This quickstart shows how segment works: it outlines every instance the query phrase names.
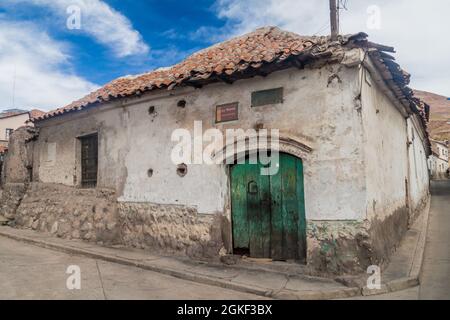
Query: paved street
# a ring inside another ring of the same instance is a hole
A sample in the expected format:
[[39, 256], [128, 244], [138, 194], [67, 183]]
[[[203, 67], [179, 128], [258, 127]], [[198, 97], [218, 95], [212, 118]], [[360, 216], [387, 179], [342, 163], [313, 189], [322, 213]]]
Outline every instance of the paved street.
[[432, 181], [432, 199], [430, 213], [430, 219], [426, 245], [423, 270], [420, 287], [385, 295], [370, 297], [358, 298], [360, 299], [375, 300], [383, 299], [402, 300], [428, 300], [433, 299], [446, 300], [450, 300], [450, 180], [444, 181]]
[[[62, 253], [0, 237], [0, 299], [261, 299], [261, 297], [188, 281], [137, 268]], [[450, 299], [450, 181], [439, 181], [432, 184], [432, 199], [430, 215], [430, 222], [426, 245], [422, 280], [421, 286], [403, 291], [379, 296], [356, 298], [360, 299], [384, 299], [403, 300]], [[68, 290], [66, 286], [67, 277], [66, 270], [69, 265], [78, 265], [81, 269], [81, 290]]]
[[422, 281], [419, 294], [420, 299], [450, 299], [450, 180], [433, 182], [432, 187], [432, 195], [433, 193], [430, 215], [430, 223], [428, 232], [427, 243], [425, 251], [425, 257]]
[[[196, 283], [137, 268], [65, 254], [29, 245], [4, 238], [0, 238], [0, 299], [88, 299], [92, 300], [117, 299], [131, 299], [135, 300], [148, 299], [253, 299], [262, 299], [260, 297]], [[66, 271], [69, 265], [78, 265], [81, 269], [81, 290], [68, 290], [66, 286], [67, 277]]]

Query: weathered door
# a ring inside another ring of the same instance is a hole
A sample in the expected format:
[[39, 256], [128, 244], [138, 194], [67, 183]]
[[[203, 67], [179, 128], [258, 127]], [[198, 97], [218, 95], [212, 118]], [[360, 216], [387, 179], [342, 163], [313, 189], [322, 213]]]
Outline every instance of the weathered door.
[[260, 165], [243, 164], [232, 167], [232, 204], [234, 228], [234, 245], [235, 249], [244, 251], [249, 250], [254, 258], [262, 258], [270, 256], [271, 215], [270, 212], [270, 192], [269, 177], [260, 175]]
[[90, 188], [95, 188], [97, 184], [98, 164], [98, 135], [94, 134], [89, 136], [80, 138], [81, 142], [81, 164], [82, 178], [81, 182], [83, 187]]
[[243, 164], [234, 165], [231, 169], [231, 188], [234, 248], [236, 253], [245, 253], [256, 258], [271, 258], [275, 260], [295, 260], [304, 261], [306, 257], [306, 229], [304, 203], [303, 176], [303, 167], [301, 159], [285, 154], [280, 154], [279, 161], [279, 172], [273, 176], [261, 176], [261, 165]]

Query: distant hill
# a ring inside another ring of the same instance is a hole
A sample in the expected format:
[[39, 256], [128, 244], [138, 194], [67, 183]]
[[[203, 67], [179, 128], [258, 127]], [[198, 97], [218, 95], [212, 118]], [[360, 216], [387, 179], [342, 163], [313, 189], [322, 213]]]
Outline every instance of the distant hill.
[[425, 102], [430, 105], [431, 109], [430, 122], [429, 127], [431, 138], [438, 140], [450, 140], [450, 102], [446, 97], [438, 95], [433, 93], [422, 91], [415, 90], [415, 96], [421, 99]]

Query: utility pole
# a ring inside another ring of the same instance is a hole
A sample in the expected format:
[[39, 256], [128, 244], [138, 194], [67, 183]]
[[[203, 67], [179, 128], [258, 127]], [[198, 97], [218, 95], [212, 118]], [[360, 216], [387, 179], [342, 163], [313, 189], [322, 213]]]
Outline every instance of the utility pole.
[[330, 0], [330, 14], [331, 34], [331, 40], [333, 41], [337, 40], [337, 39], [339, 32], [339, 13], [337, 3], [338, 0]]

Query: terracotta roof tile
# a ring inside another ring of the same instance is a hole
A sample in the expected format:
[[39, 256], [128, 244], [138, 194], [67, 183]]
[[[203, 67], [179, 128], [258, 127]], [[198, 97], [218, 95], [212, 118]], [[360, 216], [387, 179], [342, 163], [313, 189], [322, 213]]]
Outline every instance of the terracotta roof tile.
[[156, 89], [166, 89], [171, 90], [178, 86], [198, 86], [217, 81], [224, 81], [231, 82], [241, 78], [246, 78], [259, 74], [267, 74], [271, 72], [292, 66], [304, 65], [307, 61], [332, 56], [334, 52], [339, 52], [345, 46], [356, 46], [374, 49], [379, 55], [372, 54], [374, 58], [379, 60], [385, 72], [386, 80], [391, 81], [390, 86], [399, 98], [409, 100], [413, 93], [407, 86], [409, 82], [409, 75], [402, 71], [398, 65], [393, 62], [393, 58], [383, 51], [393, 52], [393, 48], [383, 46], [369, 42], [366, 34], [361, 33], [351, 36], [343, 37], [337, 42], [331, 42], [329, 37], [308, 37], [285, 31], [275, 27], [265, 27], [250, 33], [213, 46], [196, 53], [174, 66], [135, 76], [130, 76], [117, 79], [85, 97], [66, 106], [35, 117], [31, 121], [38, 121], [76, 111], [107, 101], [141, 94]]
[[44, 115], [46, 112], [36, 109], [34, 109], [30, 111], [30, 117], [33, 118], [37, 118]]

